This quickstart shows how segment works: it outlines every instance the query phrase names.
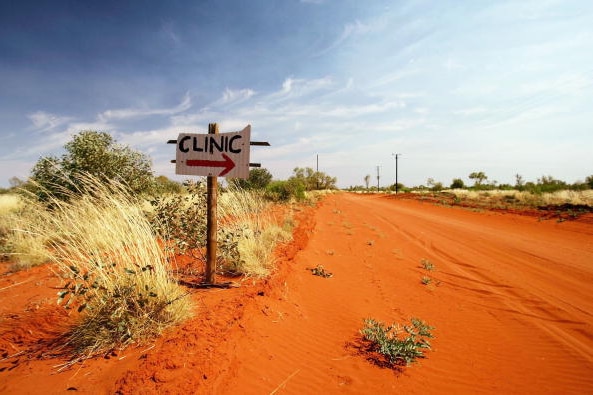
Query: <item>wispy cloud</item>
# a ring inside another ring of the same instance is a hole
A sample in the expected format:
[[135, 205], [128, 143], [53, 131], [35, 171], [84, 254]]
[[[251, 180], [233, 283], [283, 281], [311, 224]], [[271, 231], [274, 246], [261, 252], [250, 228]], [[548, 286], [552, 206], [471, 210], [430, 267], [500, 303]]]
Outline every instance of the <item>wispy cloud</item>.
[[190, 109], [192, 105], [191, 97], [188, 91], [184, 96], [181, 102], [177, 106], [170, 108], [132, 108], [122, 109], [108, 110], [98, 115], [97, 119], [101, 122], [107, 122], [111, 120], [118, 120], [140, 118], [157, 115], [172, 115], [180, 113]]
[[28, 115], [28, 117], [31, 121], [36, 131], [41, 132], [52, 130], [72, 120], [72, 118], [67, 116], [63, 116], [57, 115], [42, 111], [38, 111]]
[[318, 95], [322, 95], [330, 91], [330, 89], [334, 87], [334, 83], [332, 77], [327, 77], [312, 79], [303, 79], [288, 77], [284, 80], [279, 90], [265, 96], [264, 101], [270, 102], [273, 101], [284, 101], [288, 99], [293, 100], [297, 100], [313, 94]]
[[243, 102], [249, 99], [257, 93], [251, 89], [246, 89], [234, 90], [226, 88], [221, 97], [215, 104], [222, 105], [235, 104]]
[[344, 25], [338, 37], [326, 47], [316, 53], [314, 56], [321, 56], [341, 46], [345, 42], [350, 39], [355, 37], [364, 35], [372, 31], [373, 31], [373, 26], [365, 24], [358, 20]]

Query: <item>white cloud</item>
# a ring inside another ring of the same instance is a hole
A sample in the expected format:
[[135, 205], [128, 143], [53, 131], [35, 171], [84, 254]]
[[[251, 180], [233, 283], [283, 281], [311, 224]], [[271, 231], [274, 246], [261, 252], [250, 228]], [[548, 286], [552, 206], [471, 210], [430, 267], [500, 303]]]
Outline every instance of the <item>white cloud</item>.
[[226, 88], [221, 98], [214, 104], [221, 104], [219, 105], [230, 104], [234, 104], [246, 101], [257, 93], [251, 89], [246, 89], [234, 90]]
[[73, 118], [65, 116], [60, 116], [42, 111], [38, 111], [28, 115], [28, 117], [37, 131], [42, 132], [54, 129], [68, 122]]
[[292, 84], [294, 80], [291, 78], [286, 78], [282, 85], [282, 92], [286, 93], [290, 92], [292, 88]]
[[332, 78], [328, 76], [315, 79], [296, 79], [288, 76], [283, 82], [280, 90], [272, 93], [264, 97], [264, 101], [283, 100], [289, 98], [294, 100], [294, 99], [315, 93], [322, 93], [321, 91], [330, 89], [334, 84]]
[[119, 109], [113, 110], [108, 110], [98, 115], [98, 120], [101, 122], [106, 122], [110, 120], [116, 120], [140, 118], [157, 115], [174, 115], [188, 110], [192, 105], [190, 96], [188, 91], [184, 96], [179, 105], [171, 108], [160, 108], [154, 109], [146, 108], [142, 109], [136, 108]]

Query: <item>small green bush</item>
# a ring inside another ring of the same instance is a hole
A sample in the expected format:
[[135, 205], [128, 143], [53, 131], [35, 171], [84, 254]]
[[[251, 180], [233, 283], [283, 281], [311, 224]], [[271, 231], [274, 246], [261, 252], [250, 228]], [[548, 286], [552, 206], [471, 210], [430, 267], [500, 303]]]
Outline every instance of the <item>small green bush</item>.
[[294, 180], [282, 181], [273, 181], [268, 184], [266, 188], [266, 197], [273, 201], [281, 201], [286, 202], [294, 199], [298, 201], [302, 201], [306, 198], [305, 191], [305, 187], [302, 183], [295, 179]]
[[[207, 198], [205, 185], [201, 182], [196, 183], [187, 181], [185, 185], [187, 189], [187, 194], [176, 194], [158, 197], [150, 201], [154, 212], [149, 215], [149, 219], [153, 227], [162, 239], [166, 241], [171, 250], [175, 254], [185, 255], [205, 264], [206, 260], [207, 210]], [[218, 246], [217, 261], [217, 266], [238, 266], [241, 260], [238, 248], [240, 235], [238, 231], [229, 227], [219, 225], [217, 229], [217, 242]]]
[[424, 358], [423, 350], [430, 349], [430, 344], [427, 339], [433, 337], [431, 332], [434, 328], [417, 318], [411, 318], [411, 325], [400, 326], [399, 324], [394, 324], [387, 326], [383, 323], [370, 318], [364, 320], [364, 328], [360, 331], [369, 351], [380, 354], [385, 360], [377, 362], [385, 363], [390, 366], [401, 364], [409, 364], [413, 362], [418, 358]]

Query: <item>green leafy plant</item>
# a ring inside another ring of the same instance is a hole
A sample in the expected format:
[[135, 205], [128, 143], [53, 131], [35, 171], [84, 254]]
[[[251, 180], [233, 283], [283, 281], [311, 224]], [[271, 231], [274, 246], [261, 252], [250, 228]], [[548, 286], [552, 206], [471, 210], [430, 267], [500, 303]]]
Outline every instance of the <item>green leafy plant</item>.
[[[156, 197], [151, 202], [153, 213], [149, 216], [152, 225], [163, 239], [172, 253], [187, 256], [205, 265], [206, 259], [207, 205], [206, 189], [203, 183], [187, 181], [184, 185], [188, 191], [183, 194], [175, 194]], [[238, 267], [241, 262], [238, 245], [240, 235], [238, 230], [225, 226], [217, 226], [217, 242], [218, 246], [217, 257], [217, 266]]]
[[310, 269], [313, 275], [320, 276], [320, 277], [329, 278], [333, 276], [333, 273], [326, 271], [324, 267], [322, 265], [318, 265], [314, 268]]
[[[284, 226], [279, 226], [279, 219], [270, 214], [268, 207], [269, 202], [264, 199], [264, 192], [256, 190], [244, 190], [232, 185], [227, 189], [219, 192], [217, 207], [217, 271], [240, 275], [262, 277], [268, 275], [273, 263], [273, 251], [276, 243], [290, 239], [291, 235], [291, 227], [287, 221]], [[205, 266], [206, 258], [207, 209], [206, 189], [202, 183], [185, 182], [186, 193], [159, 196], [152, 201], [152, 212], [148, 214], [153, 225], [169, 250], [174, 254], [187, 256], [200, 265]]]
[[431, 332], [434, 328], [418, 318], [411, 318], [411, 324], [401, 326], [395, 323], [391, 325], [387, 326], [383, 323], [371, 318], [364, 319], [364, 326], [361, 332], [366, 348], [369, 352], [378, 354], [382, 357], [375, 362], [386, 364], [389, 366], [409, 364], [420, 358], [425, 358], [424, 351], [431, 347], [428, 339], [433, 337]]
[[32, 182], [28, 183], [27, 188], [36, 195], [39, 200], [43, 201], [56, 200], [64, 200], [83, 194], [87, 185], [84, 181], [84, 174], [89, 174], [102, 181], [117, 180], [134, 194], [148, 192], [155, 187], [150, 158], [141, 152], [133, 150], [127, 146], [118, 144], [109, 133], [86, 130], [76, 135], [64, 146], [66, 153], [60, 158], [51, 156], [40, 158], [33, 168], [31, 174]]

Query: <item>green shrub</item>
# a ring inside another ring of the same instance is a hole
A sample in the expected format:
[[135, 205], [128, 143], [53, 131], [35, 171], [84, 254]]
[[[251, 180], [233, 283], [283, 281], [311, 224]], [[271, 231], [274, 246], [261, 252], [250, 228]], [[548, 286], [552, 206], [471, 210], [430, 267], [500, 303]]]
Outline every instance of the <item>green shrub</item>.
[[249, 175], [248, 179], [240, 179], [234, 178], [228, 179], [228, 183], [233, 186], [237, 188], [246, 189], [256, 189], [261, 190], [265, 189], [272, 179], [272, 175], [267, 169], [263, 168], [254, 168], [249, 171]]
[[57, 200], [64, 200], [84, 193], [86, 185], [84, 175], [92, 175], [95, 179], [104, 182], [116, 179], [134, 194], [149, 192], [154, 188], [154, 180], [149, 157], [124, 145], [116, 144], [115, 140], [106, 132], [83, 131], [76, 135], [64, 147], [67, 153], [60, 158], [51, 156], [41, 158], [32, 169], [31, 182], [26, 186], [42, 201]]
[[427, 339], [433, 337], [431, 332], [434, 328], [428, 325], [420, 319], [414, 318], [411, 319], [411, 325], [405, 325], [402, 327], [398, 324], [393, 324], [389, 326], [370, 318], [364, 320], [364, 328], [360, 331], [366, 344], [368, 350], [381, 355], [384, 359], [378, 362], [385, 363], [390, 366], [401, 364], [408, 364], [415, 361], [418, 358], [424, 358], [423, 350], [430, 349], [430, 344]]
[[273, 201], [281, 201], [285, 202], [289, 201], [293, 199], [297, 201], [301, 201], [305, 199], [305, 186], [297, 179], [292, 179], [287, 181], [273, 181], [269, 183], [266, 189], [266, 197]]
[[[167, 244], [174, 254], [185, 255], [205, 265], [206, 259], [207, 213], [207, 191], [203, 183], [197, 183], [188, 181], [185, 185], [187, 190], [186, 194], [176, 194], [160, 196], [151, 201], [153, 211], [149, 216], [150, 222], [159, 235]], [[237, 267], [240, 263], [240, 256], [238, 248], [239, 234], [238, 230], [219, 225], [217, 229], [217, 266]]]
[[462, 179], [458, 178], [454, 178], [450, 186], [451, 189], [461, 189], [465, 188], [465, 185]]

